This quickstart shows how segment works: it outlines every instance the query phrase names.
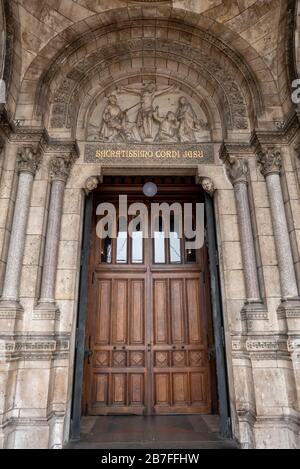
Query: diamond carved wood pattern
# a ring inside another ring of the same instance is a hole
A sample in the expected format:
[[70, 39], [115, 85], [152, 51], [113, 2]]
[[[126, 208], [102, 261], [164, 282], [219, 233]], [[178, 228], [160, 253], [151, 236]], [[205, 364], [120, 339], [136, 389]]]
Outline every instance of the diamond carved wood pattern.
[[156, 355], [156, 366], [160, 368], [163, 368], [168, 366], [168, 353], [166, 352], [157, 352]]
[[191, 352], [190, 355], [190, 365], [193, 366], [198, 367], [202, 367], [204, 366], [204, 362], [203, 355], [201, 352]]
[[104, 367], [108, 367], [109, 365], [109, 353], [107, 352], [97, 352], [95, 359], [95, 362], [97, 366]]
[[185, 366], [185, 352], [178, 351], [173, 353], [173, 365], [176, 366]]
[[140, 367], [144, 366], [144, 353], [142, 352], [132, 352], [130, 356], [130, 362], [131, 366], [136, 367]]
[[126, 366], [126, 352], [115, 352], [113, 355], [113, 365], [116, 367], [122, 367]]

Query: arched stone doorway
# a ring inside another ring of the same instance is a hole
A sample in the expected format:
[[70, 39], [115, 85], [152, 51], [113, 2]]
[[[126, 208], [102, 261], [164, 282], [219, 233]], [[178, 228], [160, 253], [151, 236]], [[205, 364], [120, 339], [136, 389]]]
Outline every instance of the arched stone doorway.
[[[87, 183], [89, 190], [99, 187], [98, 195], [92, 192], [86, 202], [78, 317], [74, 391], [71, 419], [71, 438], [77, 441], [80, 437], [80, 423], [82, 415], [145, 415], [220, 414], [220, 435], [229, 438], [232, 434], [229, 411], [227, 373], [225, 359], [224, 328], [221, 299], [213, 202], [214, 185], [209, 178], [201, 178], [199, 187], [194, 176], [137, 176], [135, 169], [135, 176], [117, 177], [104, 177], [100, 186], [98, 177], [91, 177]], [[142, 229], [149, 230], [152, 222], [154, 204], [168, 204], [175, 209], [175, 205], [186, 203], [205, 204], [206, 241], [200, 250], [188, 250], [184, 248], [186, 242], [176, 236], [175, 246], [172, 236], [168, 239], [147, 237], [137, 245], [134, 236], [126, 236], [126, 246], [120, 249], [120, 243], [124, 241], [124, 236], [100, 241], [97, 237], [95, 212], [99, 213], [99, 203], [118, 204], [117, 199], [119, 194], [126, 195], [126, 204], [143, 203], [150, 219]], [[158, 192], [155, 197], [146, 196], [141, 192], [147, 181], [156, 185]]]
[[[299, 380], [298, 358], [299, 314], [298, 288], [299, 280], [298, 201], [299, 197], [298, 164], [294, 146], [298, 139], [298, 120], [289, 97], [288, 75], [282, 53], [287, 43], [287, 2], [277, 2], [276, 15], [270, 3], [255, 2], [255, 18], [271, 26], [256, 44], [252, 34], [244, 33], [245, 17], [226, 23], [230, 8], [223, 5], [220, 19], [215, 11], [207, 15], [192, 2], [121, 2], [116, 5], [94, 5], [84, 0], [68, 0], [68, 15], [80, 11], [80, 19], [59, 24], [54, 30], [33, 38], [29, 30], [15, 36], [16, 54], [7, 106], [1, 115], [1, 137], [4, 147], [0, 197], [3, 205], [0, 321], [5, 362], [1, 377], [5, 391], [1, 409], [4, 421], [0, 436], [4, 447], [27, 447], [29, 439], [35, 447], [60, 447], [68, 440], [71, 415], [80, 271], [80, 258], [86, 192], [92, 189], [96, 179], [111, 176], [191, 176], [201, 183], [208, 178], [213, 182], [220, 282], [233, 435], [243, 447], [291, 447], [298, 444]], [[269, 44], [269, 35], [273, 38], [274, 51], [260, 44]], [[24, 61], [20, 64], [18, 47], [23, 47]], [[41, 7], [38, 11], [39, 19], [48, 17]], [[16, 26], [18, 15], [14, 9], [11, 20]], [[282, 36], [272, 36], [282, 26]]]

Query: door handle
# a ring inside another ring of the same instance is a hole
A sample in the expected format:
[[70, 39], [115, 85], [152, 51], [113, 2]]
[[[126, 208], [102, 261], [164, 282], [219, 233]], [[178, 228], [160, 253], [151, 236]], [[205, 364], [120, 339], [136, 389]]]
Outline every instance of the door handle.
[[147, 345], [148, 348], [148, 352], [150, 352], [152, 347], [152, 345], [150, 344]]
[[92, 342], [92, 338], [93, 337], [89, 336], [88, 345], [88, 349], [86, 349], [84, 354], [86, 359], [87, 359], [88, 364], [91, 364], [91, 359], [93, 355], [93, 352], [91, 344]]
[[209, 348], [208, 353], [209, 361], [211, 361], [215, 360], [216, 356], [216, 351], [215, 346], [213, 346]]
[[85, 350], [85, 354], [84, 352], [85, 357], [87, 360], [88, 364], [91, 364], [91, 359], [93, 355], [93, 351], [91, 350]]

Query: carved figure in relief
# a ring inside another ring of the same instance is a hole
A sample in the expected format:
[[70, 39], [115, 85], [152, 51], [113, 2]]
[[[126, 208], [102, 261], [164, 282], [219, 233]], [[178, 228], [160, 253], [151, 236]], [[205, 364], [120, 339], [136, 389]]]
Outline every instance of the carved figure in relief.
[[179, 105], [176, 113], [176, 117], [179, 123], [179, 138], [180, 142], [185, 143], [195, 142], [196, 138], [195, 131], [202, 129], [203, 125], [198, 119], [194, 110], [192, 106], [184, 96], [179, 99]]
[[116, 95], [110, 95], [108, 98], [108, 102], [103, 112], [101, 129], [100, 130], [100, 136], [101, 140], [108, 142], [127, 142], [131, 140], [131, 133], [129, 129], [127, 129], [127, 116], [126, 111], [122, 111], [122, 110], [118, 104]]
[[178, 142], [178, 131], [179, 125], [173, 112], [168, 112], [164, 118], [159, 115], [159, 107], [158, 106], [153, 114], [154, 120], [159, 123], [159, 130], [155, 138], [154, 142], [165, 143], [174, 143]]
[[141, 106], [140, 107], [137, 115], [136, 122], [139, 132], [140, 137], [142, 141], [149, 141], [153, 140], [153, 124], [154, 120], [153, 115], [155, 111], [154, 108], [154, 100], [158, 97], [173, 91], [176, 91], [177, 89], [175, 85], [170, 86], [161, 90], [158, 90], [156, 84], [153, 82], [146, 84], [144, 84], [142, 89], [135, 89], [128, 87], [120, 87], [119, 92], [132, 94], [140, 97], [140, 101], [137, 105]]

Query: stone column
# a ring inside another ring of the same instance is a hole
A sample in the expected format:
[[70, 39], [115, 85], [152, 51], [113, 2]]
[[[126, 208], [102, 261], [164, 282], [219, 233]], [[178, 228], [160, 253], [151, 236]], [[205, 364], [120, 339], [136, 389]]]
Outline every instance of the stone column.
[[18, 171], [19, 175], [17, 193], [10, 239], [4, 283], [0, 307], [2, 309], [18, 312], [22, 309], [19, 300], [19, 287], [25, 244], [25, 240], [30, 204], [33, 181], [36, 172], [39, 166], [41, 160], [41, 156], [40, 152], [35, 150], [32, 146], [27, 146], [18, 151]]
[[261, 304], [261, 297], [258, 276], [252, 224], [250, 211], [248, 191], [248, 174], [249, 170], [246, 160], [231, 157], [226, 161], [227, 172], [234, 188], [237, 211], [239, 229], [241, 242], [243, 267], [244, 269], [246, 292], [247, 298], [246, 304]]
[[4, 144], [0, 139], [0, 181], [1, 179], [2, 173], [4, 161]]
[[284, 203], [280, 178], [282, 166], [282, 159], [280, 150], [272, 148], [260, 149], [258, 156], [258, 164], [260, 165], [261, 171], [266, 180], [267, 187], [270, 204], [272, 220], [279, 270], [282, 298], [282, 304], [278, 311], [280, 319], [298, 319], [300, 316], [300, 305], [294, 264]]
[[56, 278], [58, 257], [62, 215], [65, 187], [66, 183], [71, 171], [75, 158], [73, 154], [68, 154], [53, 158], [50, 163], [51, 190], [46, 238], [42, 276], [40, 299], [34, 313], [34, 319], [57, 319], [59, 311], [55, 301], [55, 296]]

